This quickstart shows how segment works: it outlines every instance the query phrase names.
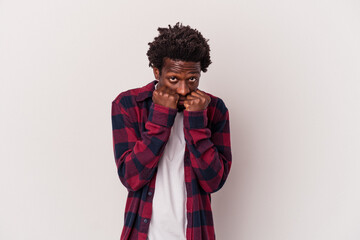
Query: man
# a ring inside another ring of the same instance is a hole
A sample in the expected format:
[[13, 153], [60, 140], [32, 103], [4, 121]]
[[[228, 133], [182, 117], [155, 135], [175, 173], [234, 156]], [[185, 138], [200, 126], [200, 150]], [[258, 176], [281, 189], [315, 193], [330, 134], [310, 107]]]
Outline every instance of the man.
[[156, 80], [143, 87], [129, 90], [118, 95], [112, 103], [113, 147], [118, 174], [121, 181], [128, 190], [123, 229], [120, 240], [170, 240], [174, 239], [201, 240], [215, 239], [210, 194], [219, 190], [226, 181], [231, 165], [231, 154], [229, 120], [228, 110], [221, 99], [198, 89], [201, 71], [206, 72], [211, 62], [209, 45], [200, 32], [187, 26], [177, 23], [174, 27], [158, 28], [159, 34], [149, 45], [150, 47], [147, 53]]

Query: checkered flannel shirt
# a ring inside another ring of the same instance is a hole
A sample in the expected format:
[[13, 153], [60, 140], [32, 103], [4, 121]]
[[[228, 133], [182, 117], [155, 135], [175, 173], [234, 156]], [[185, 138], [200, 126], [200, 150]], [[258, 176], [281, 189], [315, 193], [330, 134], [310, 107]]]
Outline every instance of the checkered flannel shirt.
[[[177, 110], [169, 108], [153, 103], [152, 96], [157, 81], [156, 80], [143, 87], [129, 90], [119, 94], [112, 103], [112, 126], [114, 155], [117, 168], [117, 172], [121, 182], [127, 188], [128, 192], [125, 210], [124, 224], [120, 240], [146, 240], [152, 213], [152, 203], [155, 189], [155, 185], [158, 162], [168, 141]], [[207, 93], [212, 98], [206, 110], [200, 111], [184, 111], [184, 135], [186, 143], [184, 159], [184, 172], [187, 195], [186, 207], [187, 221], [186, 236], [187, 240], [210, 240], [215, 239], [215, 235], [212, 215], [210, 194], [219, 190], [224, 184], [230, 171], [232, 160], [230, 139], [229, 114], [224, 102], [219, 98]]]

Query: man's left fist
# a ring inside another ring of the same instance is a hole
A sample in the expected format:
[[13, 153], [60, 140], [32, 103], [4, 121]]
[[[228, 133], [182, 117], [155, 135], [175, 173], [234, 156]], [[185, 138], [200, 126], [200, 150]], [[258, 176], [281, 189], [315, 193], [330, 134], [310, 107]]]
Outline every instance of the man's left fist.
[[208, 106], [211, 100], [210, 96], [198, 89], [192, 92], [191, 93], [191, 94], [187, 96], [184, 102], [184, 106], [186, 111], [198, 111], [205, 110]]

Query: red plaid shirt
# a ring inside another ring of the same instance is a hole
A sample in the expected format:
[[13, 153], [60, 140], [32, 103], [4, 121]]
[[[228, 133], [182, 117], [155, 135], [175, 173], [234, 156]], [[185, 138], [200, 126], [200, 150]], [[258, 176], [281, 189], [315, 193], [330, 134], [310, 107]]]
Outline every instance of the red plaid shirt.
[[[178, 110], [169, 108], [153, 103], [152, 96], [157, 81], [156, 80], [141, 88], [133, 89], [120, 93], [112, 103], [112, 116], [113, 146], [118, 175], [122, 183], [128, 190], [128, 195], [125, 209], [124, 224], [120, 240], [146, 240], [152, 212], [152, 202], [154, 194], [157, 169], [158, 163], [170, 135], [171, 128]], [[184, 172], [187, 195], [186, 207], [188, 224], [186, 230], [187, 240], [211, 240], [215, 238], [211, 206], [211, 199], [210, 194], [219, 190], [225, 182], [229, 173], [232, 161], [230, 140], [229, 117], [228, 110], [221, 99], [207, 93], [212, 98], [206, 110], [190, 112], [184, 110], [184, 135], [186, 143], [184, 162]]]

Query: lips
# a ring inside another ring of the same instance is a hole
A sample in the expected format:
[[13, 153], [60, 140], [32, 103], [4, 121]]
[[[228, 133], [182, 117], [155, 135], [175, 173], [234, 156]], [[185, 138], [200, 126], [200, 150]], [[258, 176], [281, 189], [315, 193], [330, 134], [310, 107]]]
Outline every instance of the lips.
[[183, 105], [185, 100], [186, 100], [186, 97], [182, 96], [180, 96], [178, 100], [178, 104], [181, 105]]

